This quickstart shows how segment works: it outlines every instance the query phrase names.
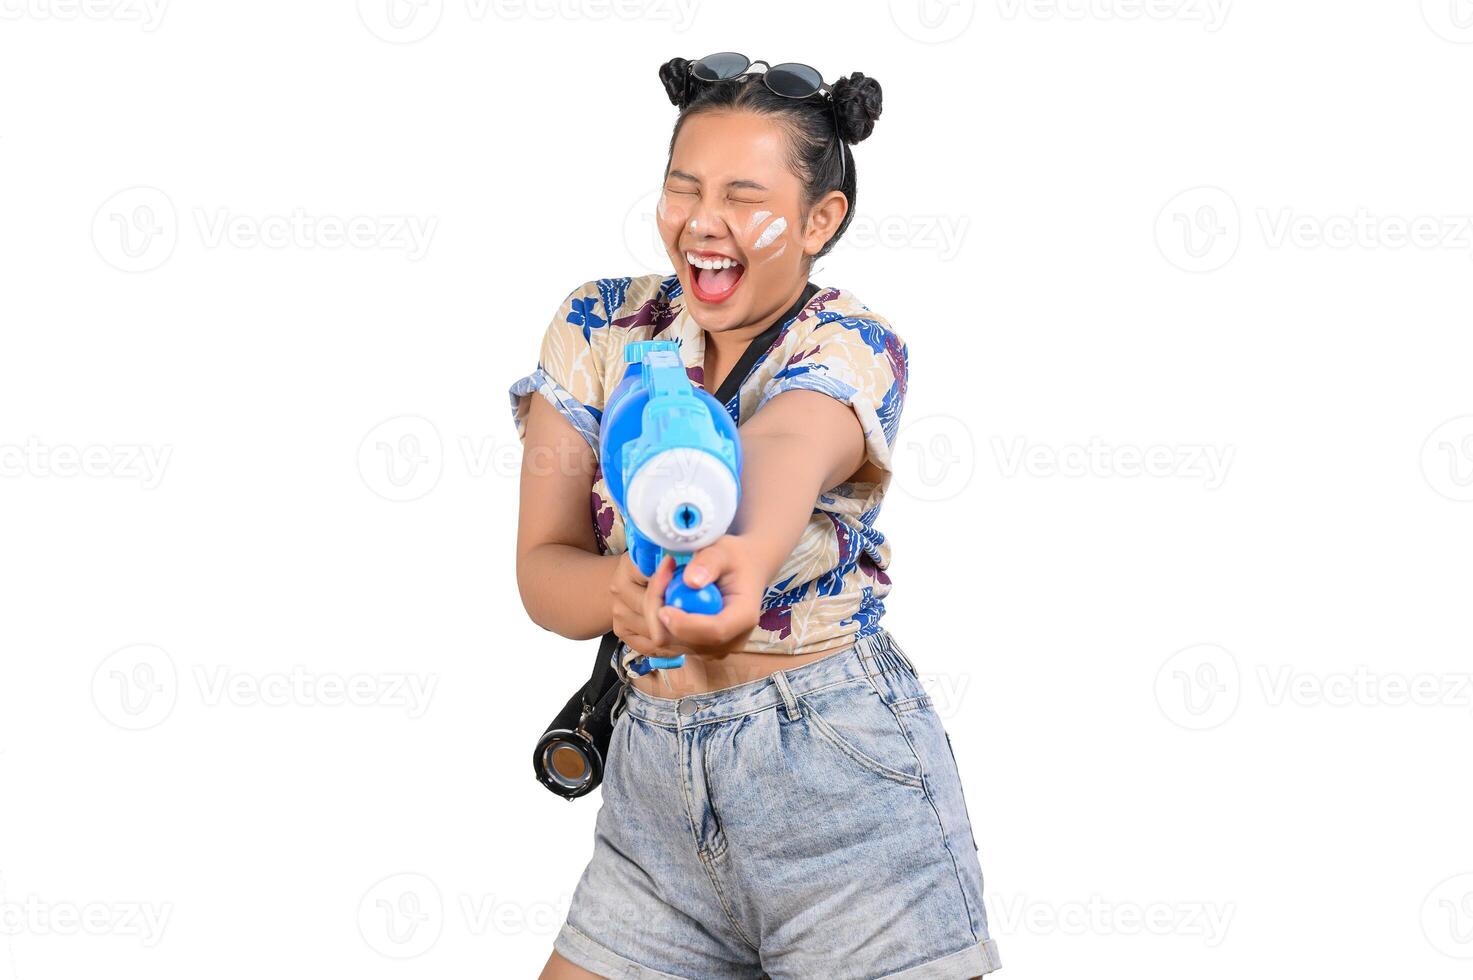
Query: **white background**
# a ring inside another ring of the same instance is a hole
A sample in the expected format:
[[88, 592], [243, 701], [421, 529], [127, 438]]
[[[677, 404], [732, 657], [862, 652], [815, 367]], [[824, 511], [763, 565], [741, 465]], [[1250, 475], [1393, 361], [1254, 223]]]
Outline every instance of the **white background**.
[[953, 737], [982, 853], [992, 925], [1009, 978], [1466, 977], [1473, 954], [1470, 548], [1473, 543], [1473, 355], [1468, 300], [1473, 244], [1468, 108], [1473, 12], [1467, 0], [1364, 3], [1169, 0], [981, 0], [719, 4], [711, 0], [422, 0], [415, 5], [0, 0], [0, 623], [0, 978], [535, 976], [590, 852], [597, 799], [563, 803], [531, 778], [531, 745], [589, 669], [593, 651], [528, 622], [514, 589], [517, 445], [504, 390], [532, 367], [546, 321], [570, 289], [590, 278], [657, 271], [649, 221], [673, 115], [654, 74], [660, 61], [725, 49], [879, 78], [885, 114], [858, 154], [857, 223], [813, 278], [852, 289], [909, 342], [912, 375], [895, 487], [879, 524], [896, 543], [887, 624], [920, 668]]

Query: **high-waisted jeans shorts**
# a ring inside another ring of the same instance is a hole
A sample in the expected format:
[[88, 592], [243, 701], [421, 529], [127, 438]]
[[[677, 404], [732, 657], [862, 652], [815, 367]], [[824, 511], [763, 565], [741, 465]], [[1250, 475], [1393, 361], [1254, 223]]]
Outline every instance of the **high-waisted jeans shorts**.
[[605, 768], [593, 855], [578, 885], [554, 948], [573, 963], [610, 978], [826, 978], [971, 978], [997, 970], [1002, 962], [988, 930], [978, 852], [950, 739], [911, 662], [882, 629], [840, 652], [748, 683], [678, 699], [656, 698], [626, 684], [621, 695]]

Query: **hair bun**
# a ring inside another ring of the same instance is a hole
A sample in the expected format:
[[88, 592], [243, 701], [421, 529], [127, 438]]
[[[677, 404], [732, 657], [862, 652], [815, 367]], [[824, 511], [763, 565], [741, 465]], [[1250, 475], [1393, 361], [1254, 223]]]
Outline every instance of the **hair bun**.
[[672, 104], [677, 106], [681, 105], [685, 90], [687, 76], [691, 62], [687, 59], [675, 57], [659, 67], [659, 77]]
[[832, 87], [832, 96], [836, 104], [840, 137], [847, 143], [858, 143], [871, 135], [875, 122], [882, 112], [882, 89], [877, 80], [857, 72], [836, 81]]

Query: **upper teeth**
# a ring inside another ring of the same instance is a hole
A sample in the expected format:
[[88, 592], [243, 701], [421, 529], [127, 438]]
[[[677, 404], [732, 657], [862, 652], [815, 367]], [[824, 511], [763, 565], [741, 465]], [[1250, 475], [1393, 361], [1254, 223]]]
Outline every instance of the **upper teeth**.
[[689, 263], [698, 268], [712, 270], [728, 268], [740, 264], [735, 260], [728, 257], [702, 258], [691, 252], [687, 252], [686, 256]]

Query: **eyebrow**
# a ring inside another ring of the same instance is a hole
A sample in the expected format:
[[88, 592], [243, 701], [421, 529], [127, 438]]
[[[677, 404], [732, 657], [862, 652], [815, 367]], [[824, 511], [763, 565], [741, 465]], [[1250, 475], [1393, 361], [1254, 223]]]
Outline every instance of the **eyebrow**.
[[[736, 179], [728, 182], [726, 186], [730, 188], [750, 189], [762, 191], [770, 190], [766, 186], [756, 181], [748, 179]], [[694, 175], [679, 170], [672, 170], [667, 174], [668, 178], [675, 178], [690, 181], [698, 184], [702, 182]]]

